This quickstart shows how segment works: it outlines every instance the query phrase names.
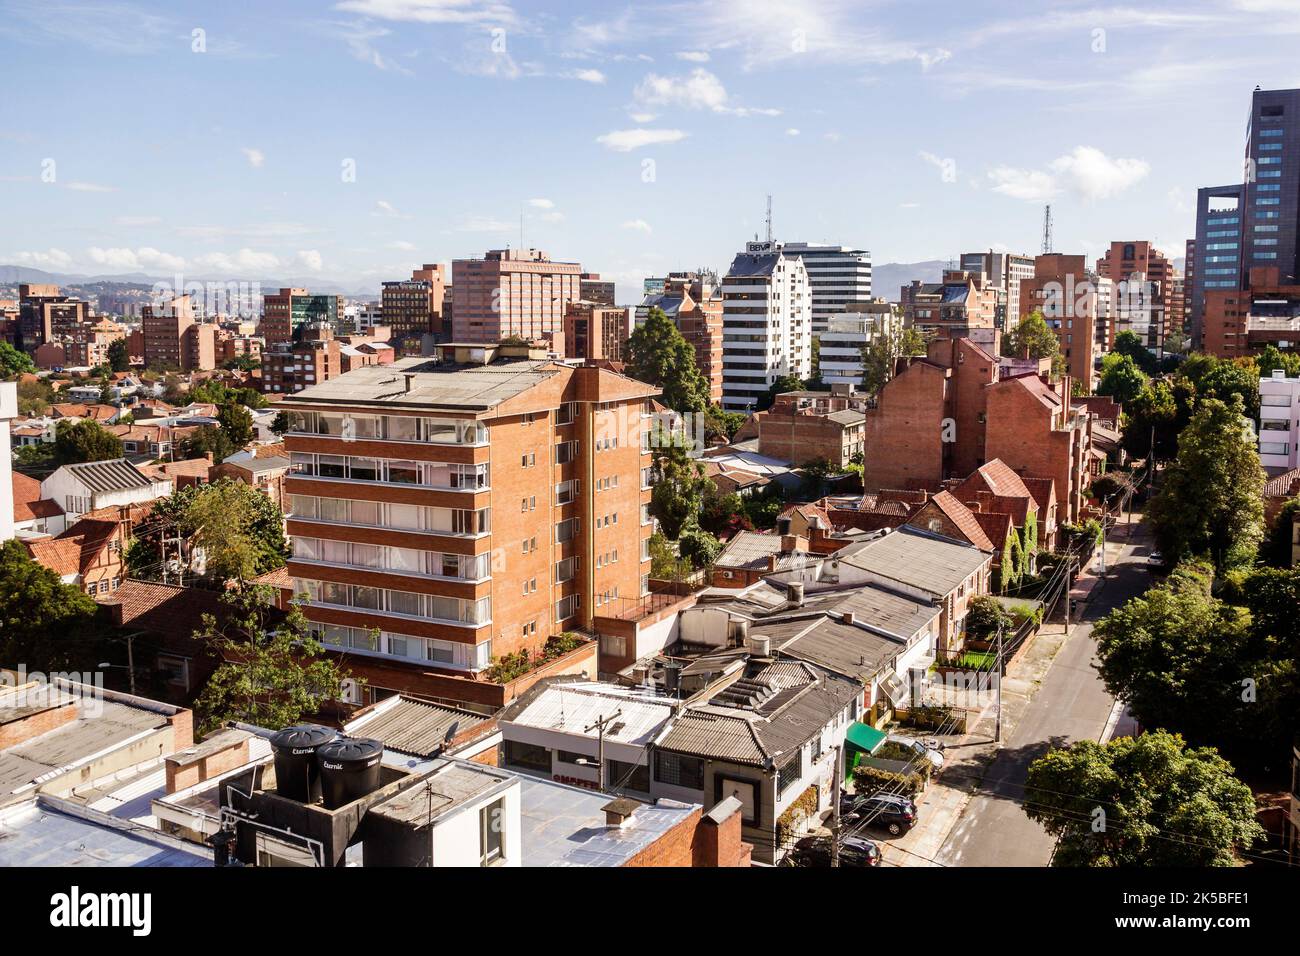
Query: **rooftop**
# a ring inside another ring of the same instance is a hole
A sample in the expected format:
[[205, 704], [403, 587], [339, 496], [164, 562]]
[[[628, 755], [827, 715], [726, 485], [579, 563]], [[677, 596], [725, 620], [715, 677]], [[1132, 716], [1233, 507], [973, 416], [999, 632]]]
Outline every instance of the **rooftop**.
[[596, 682], [551, 682], [540, 684], [502, 714], [501, 722], [596, 738], [594, 722], [617, 711], [619, 715], [616, 721], [607, 726], [604, 735], [606, 741], [638, 746], [647, 746], [672, 714], [674, 701], [643, 689]]
[[67, 465], [62, 467], [94, 493], [105, 493], [115, 491], [152, 488], [153, 484], [133, 465], [124, 459], [109, 460]]
[[383, 741], [386, 748], [424, 759], [431, 757], [440, 750], [450, 730], [455, 727], [458, 735], [484, 723], [486, 719], [482, 715], [450, 707], [428, 703], [398, 695], [384, 700], [357, 715], [344, 728], [348, 734], [365, 736]]
[[440, 364], [427, 358], [407, 358], [389, 365], [363, 367], [306, 389], [286, 398], [286, 403], [305, 402], [327, 402], [384, 404], [468, 411], [488, 411], [560, 373], [561, 367], [554, 362], [542, 360], [509, 361], [488, 365], [462, 365]]
[[211, 854], [202, 847], [146, 830], [134, 824], [60, 800], [43, 796], [0, 812], [0, 867], [200, 867], [212, 865]]
[[840, 565], [858, 569], [934, 594], [946, 594], [955, 589], [990, 560], [990, 554], [971, 545], [907, 526], [903, 526], [854, 546], [852, 553], [841, 552]]

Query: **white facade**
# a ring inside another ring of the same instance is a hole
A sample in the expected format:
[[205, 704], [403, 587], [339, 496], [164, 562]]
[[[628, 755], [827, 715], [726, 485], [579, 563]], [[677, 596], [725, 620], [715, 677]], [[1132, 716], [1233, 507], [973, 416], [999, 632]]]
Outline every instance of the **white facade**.
[[1262, 467], [1289, 470], [1300, 466], [1300, 457], [1297, 453], [1297, 445], [1300, 441], [1300, 377], [1288, 378], [1280, 369], [1260, 381], [1260, 411], [1259, 450]]
[[[737, 256], [723, 282], [723, 407], [731, 411], [744, 411], [753, 407], [758, 399], [782, 376], [810, 377], [812, 352], [811, 293], [807, 272], [801, 260], [778, 251], [748, 251]], [[751, 249], [768, 250], [767, 243], [750, 243]]]
[[822, 381], [825, 385], [846, 384], [861, 388], [863, 377], [862, 348], [879, 336], [897, 332], [902, 326], [902, 313], [890, 306], [889, 311], [867, 312], [855, 311], [831, 318], [825, 330], [820, 336], [819, 368]]
[[12, 448], [10, 434], [10, 422], [18, 416], [16, 383], [6, 382], [0, 384], [0, 544], [14, 537], [14, 520], [12, 470]]
[[845, 311], [845, 305], [870, 300], [872, 292], [872, 272], [870, 252], [836, 245], [823, 245], [798, 242], [775, 242], [750, 244], [781, 251], [787, 256], [801, 258], [808, 275], [811, 297], [812, 334], [817, 335], [824, 331], [832, 318]]
[[[173, 485], [171, 479], [157, 480], [140, 478], [148, 483], [133, 487], [111, 487], [102, 489], [92, 487], [77, 476], [77, 466], [66, 466], [61, 467], [43, 481], [41, 487], [42, 498], [53, 500], [64, 509], [68, 524], [74, 523], [82, 514], [107, 507], [146, 503], [168, 495], [173, 491]], [[6, 512], [12, 519], [12, 500]], [[11, 482], [6, 482], [6, 488], [11, 497]]]

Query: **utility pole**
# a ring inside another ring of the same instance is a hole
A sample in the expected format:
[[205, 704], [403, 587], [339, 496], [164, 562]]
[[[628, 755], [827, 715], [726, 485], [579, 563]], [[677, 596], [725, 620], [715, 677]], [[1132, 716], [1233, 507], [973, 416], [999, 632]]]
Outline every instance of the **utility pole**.
[[995, 689], [996, 701], [995, 743], [1000, 744], [1002, 732], [1002, 713], [1003, 641], [1004, 623], [999, 620], [996, 642], [996, 685]]
[[135, 696], [136, 692], [136, 687], [133, 648], [133, 642], [136, 635], [133, 634], [127, 637], [128, 655], [129, 687], [130, 695]]
[[621, 716], [621, 709], [607, 717], [602, 716], [590, 725], [584, 728], [584, 733], [590, 733], [593, 729], [598, 731], [598, 786], [601, 791], [606, 790], [606, 765], [604, 757], [604, 745], [603, 741], [606, 725]]
[[839, 858], [840, 842], [840, 812], [841, 792], [843, 773], [843, 746], [838, 744], [835, 748], [835, 760], [832, 799], [832, 816], [831, 867], [837, 867], [841, 864]]

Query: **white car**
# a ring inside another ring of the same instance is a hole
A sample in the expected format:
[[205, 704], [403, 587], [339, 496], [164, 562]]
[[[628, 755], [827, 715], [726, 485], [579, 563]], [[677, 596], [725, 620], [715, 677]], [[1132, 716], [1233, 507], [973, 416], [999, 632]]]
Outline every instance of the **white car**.
[[933, 768], [937, 770], [943, 766], [944, 756], [940, 751], [928, 747], [923, 743], [915, 738], [898, 735], [888, 735], [887, 741], [910, 750], [919, 756], [924, 756], [928, 758]]
[[1146, 563], [1149, 567], [1156, 568], [1163, 568], [1165, 564], [1164, 556], [1158, 551], [1151, 551], [1146, 557]]

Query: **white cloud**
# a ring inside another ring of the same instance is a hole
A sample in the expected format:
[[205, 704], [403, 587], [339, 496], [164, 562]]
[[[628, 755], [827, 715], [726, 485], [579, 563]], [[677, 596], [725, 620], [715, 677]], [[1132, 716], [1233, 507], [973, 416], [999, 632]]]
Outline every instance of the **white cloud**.
[[67, 188], [74, 191], [89, 192], [111, 192], [116, 191], [116, 187], [81, 181], [72, 181], [67, 184]]
[[988, 172], [995, 192], [1028, 201], [1041, 201], [1067, 191], [1088, 202], [1110, 198], [1125, 191], [1146, 177], [1150, 171], [1150, 165], [1144, 160], [1129, 158], [1111, 158], [1095, 147], [1077, 146], [1073, 151], [1052, 161], [1046, 170], [1027, 169], [1005, 166], [996, 167]]
[[415, 244], [404, 240], [396, 240], [388, 243], [388, 248], [403, 251], [412, 251], [417, 248]]
[[243, 248], [232, 254], [216, 252], [198, 256], [194, 261], [197, 265], [216, 271], [231, 273], [276, 269], [281, 265], [280, 259], [272, 253], [259, 252], [249, 248]]
[[527, 205], [533, 208], [548, 210], [555, 208], [555, 203], [551, 200], [547, 198], [535, 198], [527, 200]]
[[344, 0], [336, 5], [336, 9], [360, 14], [367, 17], [399, 21], [445, 24], [480, 24], [493, 23], [504, 24], [516, 22], [517, 17], [510, 5], [494, 0]]
[[339, 35], [347, 45], [352, 56], [359, 61], [367, 63], [382, 71], [399, 73], [405, 75], [413, 75], [411, 71], [390, 58], [383, 55], [372, 42], [391, 35], [392, 31], [386, 28], [369, 26], [363, 22], [339, 24], [340, 30]]
[[391, 203], [386, 200], [376, 200], [376, 211], [372, 212], [372, 215], [389, 218], [406, 219], [412, 218], [411, 216], [400, 211]]
[[72, 265], [73, 259], [70, 254], [60, 249], [52, 247], [44, 251], [23, 251], [8, 257], [17, 264], [46, 270], [53, 269], [67, 269]]
[[322, 272], [323, 264], [321, 253], [317, 250], [298, 250], [295, 260], [295, 264], [312, 272]]
[[690, 62], [701, 63], [710, 61], [710, 53], [703, 51], [680, 51], [675, 54], [677, 59]]
[[644, 124], [652, 122], [657, 118], [657, 114], [642, 112], [629, 113], [629, 117], [635, 122], [639, 124]]
[[800, 129], [794, 128], [789, 128], [785, 131], [787, 136], [792, 137], [798, 137], [801, 133]]
[[573, 79], [594, 84], [604, 84], [606, 81], [606, 75], [599, 70], [592, 68], [575, 70], [562, 75], [566, 78]]
[[689, 109], [707, 110], [740, 116], [759, 115], [775, 116], [780, 114], [780, 110], [768, 108], [757, 108], [736, 106], [718, 77], [707, 70], [699, 67], [686, 76], [666, 76], [653, 73], [647, 74], [634, 90], [633, 96], [638, 106], [669, 107], [673, 106]]
[[185, 268], [186, 261], [183, 257], [162, 252], [152, 247], [143, 247], [136, 249], [121, 247], [101, 248], [92, 246], [88, 251], [91, 260], [97, 265], [116, 271], [137, 271], [155, 269], [178, 271]]
[[676, 129], [649, 129], [640, 128], [634, 129], [612, 131], [597, 137], [596, 141], [611, 150], [625, 152], [651, 145], [671, 144], [686, 138], [687, 133]]
[[626, 221], [621, 224], [621, 228], [623, 229], [641, 232], [648, 234], [652, 232], [652, 227], [644, 220], [640, 218]]
[[157, 225], [162, 222], [161, 217], [146, 215], [140, 216], [125, 215], [116, 217], [115, 222], [119, 226], [134, 227]]
[[246, 158], [250, 166], [254, 168], [260, 168], [263, 166], [265, 159], [264, 153], [259, 149], [250, 147], [244, 147], [240, 149]]

